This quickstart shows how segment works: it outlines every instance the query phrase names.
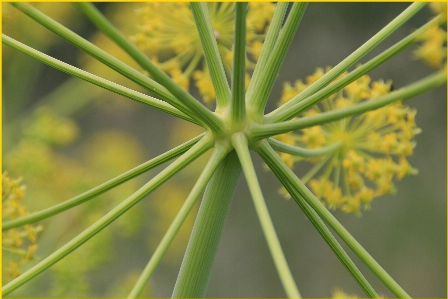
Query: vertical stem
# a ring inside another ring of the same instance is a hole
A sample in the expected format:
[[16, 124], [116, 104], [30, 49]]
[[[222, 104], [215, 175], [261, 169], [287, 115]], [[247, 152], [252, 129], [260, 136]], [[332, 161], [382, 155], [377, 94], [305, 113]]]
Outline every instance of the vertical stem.
[[250, 155], [246, 136], [242, 133], [237, 133], [232, 136], [232, 143], [238, 155], [254, 204], [256, 211], [272, 257], [280, 279], [286, 294], [290, 298], [302, 298], [297, 287], [285, 257], [278, 238], [264, 199]]
[[191, 8], [199, 34], [204, 52], [205, 57], [216, 96], [217, 108], [218, 111], [227, 107], [230, 100], [230, 91], [217, 43], [213, 28], [207, 3], [191, 2]]
[[247, 3], [243, 2], [239, 2], [235, 4], [235, 20], [234, 43], [233, 69], [232, 80], [232, 94], [230, 110], [231, 108], [231, 119], [237, 123], [238, 123], [245, 119], [246, 115], [245, 100], [245, 67], [246, 63], [245, 59], [246, 55], [245, 51], [246, 41], [246, 17]]
[[182, 264], [172, 296], [174, 298], [193, 298], [204, 297], [207, 287], [212, 267], [227, 217], [239, 175], [241, 171], [241, 167], [236, 153], [233, 150], [221, 163], [207, 186], [193, 229]]

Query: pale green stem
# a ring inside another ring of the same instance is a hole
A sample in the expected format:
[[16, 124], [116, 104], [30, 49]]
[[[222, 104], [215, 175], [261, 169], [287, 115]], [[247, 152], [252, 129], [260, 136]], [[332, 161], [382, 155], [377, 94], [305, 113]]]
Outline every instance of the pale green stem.
[[272, 123], [292, 118], [293, 116], [297, 114], [295, 110], [290, 110], [290, 107], [301, 101], [305, 98], [310, 96], [321, 89], [335, 79], [351, 66], [372, 50], [400, 27], [427, 4], [425, 3], [413, 3], [403, 12], [365, 43], [341, 62], [322, 77], [308, 87], [297, 96], [272, 112], [266, 115], [266, 122]]
[[278, 175], [281, 181], [286, 181], [285, 187], [291, 187], [298, 192], [298, 197], [294, 199], [301, 207], [308, 203], [312, 208], [344, 241], [381, 281], [397, 296], [401, 298], [408, 298], [410, 297], [392, 278], [373, 258], [354, 238], [345, 228], [325, 207], [303, 183], [295, 175], [292, 171], [275, 153], [265, 142], [260, 142], [260, 145], [257, 151], [262, 157], [272, 170], [279, 173]]
[[245, 50], [246, 46], [246, 20], [247, 2], [237, 2], [235, 5], [235, 19], [234, 42], [233, 68], [232, 77], [232, 89], [230, 109], [230, 113], [231, 121], [235, 123], [239, 123], [245, 120], [246, 116], [245, 97], [245, 78], [246, 58], [246, 54]]
[[336, 142], [330, 145], [317, 149], [309, 149], [298, 147], [284, 143], [273, 138], [269, 138], [268, 141], [269, 143], [275, 150], [286, 153], [291, 155], [303, 157], [317, 157], [322, 156], [329, 155], [340, 149], [342, 145], [341, 141]]
[[256, 150], [269, 167], [279, 179], [292, 197], [293, 197], [303, 211], [339, 259], [367, 295], [372, 298], [378, 298], [378, 295], [371, 286], [347, 254], [321, 219], [317, 214], [303, 198], [298, 191], [290, 177], [293, 176], [298, 180], [292, 172], [281, 160], [266, 141], [262, 141]]
[[192, 12], [194, 17], [201, 41], [205, 57], [216, 96], [217, 107], [217, 111], [221, 111], [229, 105], [231, 96], [229, 87], [217, 43], [208, 8], [207, 3], [192, 2], [191, 5]]
[[59, 70], [110, 91], [114, 92], [123, 96], [139, 102], [148, 105], [177, 117], [196, 123], [199, 123], [170, 105], [160, 100], [138, 92], [107, 80], [77, 68], [38, 51], [11, 38], [3, 34], [2, 37], [2, 42], [7, 45], [44, 63]]
[[284, 58], [291, 43], [307, 6], [307, 3], [301, 2], [297, 2], [293, 4], [290, 12], [271, 53], [266, 66], [262, 71], [262, 73], [259, 79], [259, 84], [253, 87], [255, 89], [249, 106], [252, 110], [250, 115], [262, 116], [268, 99]]
[[331, 111], [320, 113], [316, 115], [288, 121], [271, 124], [257, 125], [251, 126], [250, 137], [256, 140], [292, 131], [314, 126], [319, 125], [341, 119], [347, 117], [364, 113], [371, 110], [377, 109], [397, 101], [403, 101], [424, 92], [446, 83], [446, 71], [443, 70], [436, 73], [389, 94], [375, 99], [367, 100], [358, 104]]
[[231, 139], [232, 143], [238, 155], [255, 207], [256, 211], [276, 268], [286, 294], [290, 298], [301, 298], [300, 294], [293, 277], [283, 252], [264, 199], [250, 155], [246, 136], [242, 133], [235, 133]]
[[176, 283], [172, 296], [174, 298], [199, 298], [205, 296], [210, 274], [221, 237], [230, 207], [233, 196], [241, 170], [240, 164], [236, 153], [233, 151], [221, 162], [207, 186], [193, 229]]
[[264, 70], [271, 54], [278, 37], [289, 3], [285, 2], [278, 2], [276, 5], [275, 11], [265, 38], [260, 55], [258, 59], [250, 82], [248, 88], [246, 92], [246, 101], [248, 104], [248, 106], [252, 106], [252, 95], [254, 91], [254, 87], [259, 84], [260, 77]]
[[2, 230], [6, 230], [27, 224], [37, 222], [67, 210], [94, 198], [119, 185], [143, 173], [184, 153], [202, 138], [205, 136], [202, 134], [182, 144], [177, 147], [162, 154], [106, 182], [79, 195], [53, 206], [27, 216], [26, 216], [2, 223]]
[[206, 135], [201, 140], [175, 161], [142, 187], [100, 219], [66, 244], [57, 250], [52, 254], [24, 273], [12, 281], [5, 285], [2, 289], [2, 295], [5, 296], [53, 265], [101, 231], [142, 199], [148, 194], [174, 175], [209, 149], [211, 148], [212, 144], [211, 138]]
[[135, 61], [152, 75], [154, 79], [168, 89], [176, 98], [181, 99], [186, 106], [197, 115], [201, 117], [208, 127], [214, 131], [219, 131], [223, 125], [220, 119], [205, 107], [199, 103], [196, 99], [153, 63], [147, 56], [128, 40], [110, 23], [108, 19], [103, 16], [91, 3], [83, 3], [81, 2], [76, 4], [81, 11], [104, 33], [132, 57]]
[[213, 131], [222, 131], [225, 125], [221, 119], [201, 104], [185, 91], [175, 89], [169, 90], [151, 79], [102, 50], [41, 12], [28, 4], [24, 3], [10, 3], [19, 9], [31, 18], [45, 27], [68, 41], [101, 62], [158, 96], [191, 117], [199, 121]]
[[180, 229], [191, 210], [194, 206], [209, 180], [219, 164], [230, 150], [230, 146], [222, 144], [216, 144], [212, 155], [187, 198], [165, 234], [154, 252], [148, 263], [141, 274], [137, 282], [128, 296], [128, 298], [137, 298], [141, 293], [162, 258], [168, 249], [176, 235]]
[[304, 184], [308, 183], [309, 180], [319, 171], [332, 156], [330, 155], [321, 160], [320, 162], [315, 164], [301, 179]]

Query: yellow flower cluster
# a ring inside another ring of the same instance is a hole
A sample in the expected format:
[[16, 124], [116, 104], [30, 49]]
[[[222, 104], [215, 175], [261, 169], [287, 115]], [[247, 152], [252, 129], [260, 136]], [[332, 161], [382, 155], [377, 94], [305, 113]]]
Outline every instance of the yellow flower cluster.
[[[411, 167], [406, 157], [412, 155], [415, 144], [412, 140], [415, 134], [421, 131], [416, 125], [415, 120], [416, 111], [398, 102], [382, 108], [355, 117], [351, 117], [322, 125], [304, 129], [297, 134], [291, 133], [282, 135], [277, 138], [281, 141], [293, 145], [313, 150], [319, 149], [332, 145], [339, 144], [332, 153], [324, 157], [306, 158], [311, 162], [316, 164], [303, 178], [304, 182], [308, 184], [312, 191], [330, 208], [339, 208], [348, 213], [359, 213], [361, 206], [369, 209], [372, 199], [384, 194], [393, 193], [395, 189], [393, 179], [400, 179], [407, 175], [416, 174], [417, 170]], [[391, 92], [392, 83], [379, 80], [373, 82], [369, 76], [364, 75], [341, 90], [304, 113], [304, 117], [331, 110], [344, 108], [362, 101], [373, 101], [377, 98]], [[306, 87], [325, 74], [325, 70], [318, 68], [314, 74], [306, 78], [306, 83], [300, 80], [296, 81], [293, 85], [286, 83], [281, 101], [285, 103], [290, 95], [299, 93]], [[281, 157], [291, 167], [295, 162], [305, 159], [282, 153]], [[316, 179], [311, 178], [320, 171], [321, 175]]]
[[[215, 97], [213, 86], [205, 63], [203, 51], [192, 13], [188, 3], [149, 3], [137, 11], [140, 19], [138, 31], [131, 39], [144, 51], [184, 89], [189, 90], [190, 79], [194, 79], [195, 83], [205, 102], [211, 102]], [[226, 72], [230, 73], [232, 62], [232, 51], [234, 24], [234, 3], [222, 2], [224, 3], [212, 2], [208, 4], [215, 35]], [[274, 11], [275, 6], [271, 3], [249, 3], [249, 8], [247, 16], [247, 50], [252, 60], [257, 60], [260, 54], [263, 40]], [[247, 68], [253, 68], [255, 63], [247, 59]], [[202, 69], [198, 69], [202, 63]]]
[[446, 56], [446, 40], [447, 36], [446, 27], [446, 15], [447, 3], [443, 2], [439, 2], [435, 3], [431, 3], [430, 7], [434, 14], [441, 14], [442, 18], [440, 24], [435, 24], [428, 28], [420, 37], [422, 44], [414, 52], [415, 57], [423, 60], [427, 64], [432, 67], [437, 68], [441, 67], [444, 63]]
[[[43, 230], [42, 225], [26, 225], [20, 228], [11, 229], [4, 233], [2, 237], [3, 265], [3, 277], [7, 280], [12, 280], [21, 274], [21, 266], [34, 259], [35, 253], [38, 247], [37, 242], [37, 236], [39, 232]], [[5, 171], [2, 175], [2, 216], [4, 221], [9, 220], [28, 215], [27, 209], [22, 202], [25, 195], [25, 186], [21, 184], [22, 178], [12, 179]]]

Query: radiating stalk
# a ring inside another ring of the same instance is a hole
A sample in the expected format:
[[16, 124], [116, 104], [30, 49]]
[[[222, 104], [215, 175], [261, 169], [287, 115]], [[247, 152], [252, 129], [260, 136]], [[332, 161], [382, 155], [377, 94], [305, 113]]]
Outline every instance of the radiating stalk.
[[174, 298], [199, 298], [205, 296], [210, 274], [229, 210], [238, 179], [241, 171], [241, 167], [236, 153], [232, 150], [221, 163], [207, 186], [193, 229], [176, 283], [172, 296]]
[[250, 155], [246, 136], [242, 133], [237, 133], [232, 136], [232, 143], [237, 153], [245, 175], [261, 226], [263, 231], [275, 265], [282, 284], [286, 294], [289, 298], [301, 298], [300, 294], [288, 265], [276, 233], [263, 196]]
[[148, 263], [141, 274], [137, 282], [128, 296], [128, 298], [137, 298], [141, 293], [162, 258], [168, 249], [173, 240], [180, 229], [191, 210], [194, 206], [209, 180], [215, 171], [218, 165], [229, 151], [230, 147], [228, 144], [216, 144], [213, 153], [190, 193], [176, 216], [154, 252]]
[[424, 92], [446, 83], [447, 78], [445, 69], [438, 72], [384, 96], [374, 99], [364, 101], [355, 105], [321, 113], [316, 115], [278, 123], [259, 125], [253, 125], [250, 134], [251, 138], [256, 139], [260, 139], [288, 132], [318, 125], [338, 120], [343, 118], [360, 114], [382, 107], [397, 101], [403, 101]]
[[203, 48], [205, 57], [216, 96], [217, 111], [221, 111], [229, 105], [231, 96], [229, 87], [217, 43], [209, 12], [207, 3], [191, 2], [191, 7]]
[[261, 116], [264, 112], [265, 106], [268, 99], [281, 65], [292, 41], [296, 31], [306, 9], [307, 3], [301, 2], [295, 2], [292, 7], [285, 23], [275, 44], [266, 66], [263, 70], [259, 80], [260, 84], [254, 87], [254, 92], [249, 106], [252, 111], [251, 114], [257, 115]]
[[79, 2], [76, 5], [98, 28], [132, 57], [135, 61], [152, 75], [154, 79], [169, 90], [176, 98], [181, 99], [183, 103], [203, 119], [206, 124], [214, 131], [218, 130], [220, 121], [214, 114], [198, 102], [198, 101], [151, 61], [147, 56], [121, 34], [109, 20], [103, 16], [99, 10], [94, 7], [91, 3], [85, 3]]
[[272, 147], [275, 150], [286, 153], [291, 155], [303, 157], [317, 157], [331, 154], [343, 146], [341, 141], [336, 142], [332, 144], [321, 148], [315, 149], [310, 149], [293, 146], [282, 142], [277, 140], [273, 138], [268, 138], [268, 142]]
[[[433, 19], [392, 46], [367, 62], [341, 78], [311, 95], [310, 92], [314, 92], [317, 87], [314, 84], [318, 85], [317, 81], [309, 86], [310, 90], [309, 92], [307, 88], [289, 101], [294, 104], [284, 104], [288, 106], [288, 109], [278, 110], [267, 115], [265, 119], [265, 123], [273, 123], [290, 119], [310, 108], [326, 98], [340, 90], [349, 84], [367, 73], [412, 45], [420, 38], [422, 33], [435, 24], [440, 24], [441, 16], [433, 18]], [[319, 85], [323, 85], [325, 83], [320, 81]]]
[[123, 201], [108, 213], [70, 241], [57, 250], [52, 254], [24, 273], [4, 286], [2, 289], [2, 295], [4, 296], [8, 294], [53, 265], [97, 234], [147, 195], [205, 152], [212, 147], [211, 138], [206, 135], [183, 155], [167, 167], [151, 180], [129, 197]]
[[373, 258], [356, 240], [345, 228], [323, 205], [314, 195], [295, 175], [292, 171], [263, 140], [257, 150], [257, 151], [268, 164], [273, 171], [275, 170], [282, 182], [285, 181], [285, 187], [295, 191], [291, 193], [293, 195], [296, 191], [298, 196], [294, 197], [299, 206], [304, 208], [306, 203], [333, 229], [356, 254], [369, 268], [397, 297], [404, 298], [411, 298], [393, 279]]
[[246, 59], [246, 22], [247, 2], [237, 2], [235, 5], [235, 19], [234, 42], [233, 68], [232, 77], [232, 89], [230, 109], [231, 122], [240, 123], [246, 119], [245, 94], [245, 81]]
[[116, 93], [136, 101], [153, 107], [162, 111], [178, 117], [198, 124], [198, 122], [165, 102], [117, 84], [95, 75], [77, 68], [38, 51], [3, 34], [2, 39], [3, 43], [48, 65], [59, 70], [105, 89]]
[[174, 89], [170, 90], [151, 79], [92, 44], [67, 28], [28, 4], [27, 3], [10, 3], [31, 18], [48, 29], [62, 37], [66, 40], [101, 62], [158, 96], [191, 117], [199, 121], [204, 125], [208, 127], [213, 131], [223, 131], [225, 124], [221, 119], [201, 104], [185, 91]]
[[266, 66], [268, 60], [271, 54], [278, 37], [289, 3], [287, 2], [278, 2], [276, 5], [275, 11], [265, 38], [260, 55], [258, 59], [250, 82], [248, 88], [246, 92], [246, 101], [250, 107], [252, 104], [252, 95], [254, 91], [254, 87], [259, 84], [260, 77], [264, 70]]
[[205, 136], [202, 134], [182, 144], [177, 147], [162, 154], [128, 171], [106, 182], [79, 195], [53, 206], [32, 214], [9, 221], [2, 223], [2, 230], [6, 230], [27, 224], [37, 222], [60, 213], [94, 198], [119, 185], [141, 174], [184, 153]]

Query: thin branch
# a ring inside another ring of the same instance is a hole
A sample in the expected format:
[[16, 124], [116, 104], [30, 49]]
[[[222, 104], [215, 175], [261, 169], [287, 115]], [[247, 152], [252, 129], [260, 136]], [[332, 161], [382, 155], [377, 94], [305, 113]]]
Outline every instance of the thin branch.
[[254, 140], [257, 140], [276, 135], [313, 126], [319, 125], [341, 119], [347, 117], [364, 113], [371, 110], [377, 109], [397, 101], [403, 101], [424, 92], [446, 83], [446, 71], [443, 70], [438, 72], [389, 94], [375, 99], [367, 100], [358, 104], [326, 112], [320, 113], [316, 115], [288, 121], [271, 124], [257, 125], [251, 126], [250, 135]]
[[[427, 4], [425, 3], [413, 3], [404, 11], [370, 39], [331, 70], [301, 93], [301, 99], [309, 96], [321, 89], [335, 79], [351, 66], [355, 64], [360, 59], [372, 50], [394, 32]], [[289, 101], [266, 116], [272, 122], [276, 122], [280, 120], [277, 116], [279, 113], [283, 113], [288, 110], [293, 105], [301, 100], [298, 98], [293, 101]], [[290, 118], [281, 117], [281, 120], [285, 120]]]
[[317, 157], [331, 154], [343, 146], [341, 141], [336, 142], [333, 144], [317, 149], [308, 149], [290, 145], [277, 140], [273, 138], [269, 138], [268, 141], [272, 148], [278, 151], [286, 153], [291, 155], [303, 157]]
[[162, 111], [197, 124], [199, 123], [165, 102], [125, 87], [107, 80], [58, 60], [50, 56], [36, 50], [3, 34], [2, 37], [2, 42], [7, 45], [44, 63], [52, 67], [100, 87], [136, 101], [153, 107]]
[[151, 276], [157, 266], [172, 242], [199, 197], [205, 188], [206, 185], [215, 171], [219, 164], [224, 158], [231, 148], [223, 144], [217, 144], [214, 149], [213, 153], [190, 193], [176, 216], [154, 252], [148, 263], [144, 269], [129, 295], [128, 298], [137, 298], [141, 293]]
[[30, 215], [2, 223], [2, 231], [6, 230], [27, 224], [37, 222], [67, 210], [88, 201], [125, 182], [137, 176], [146, 172], [151, 169], [183, 154], [201, 139], [204, 137], [204, 133], [198, 136], [144, 163], [110, 180], [79, 195], [60, 203]]
[[206, 135], [201, 141], [196, 144], [189, 150], [142, 187], [122, 202], [108, 213], [66, 244], [52, 254], [12, 281], [5, 285], [2, 289], [2, 295], [5, 296], [41, 273], [50, 267], [70, 253], [101, 231], [142, 199], [148, 194], [201, 155], [212, 146], [210, 138]]
[[244, 172], [260, 223], [262, 228], [278, 273], [284, 289], [289, 298], [301, 298], [300, 294], [288, 265], [276, 233], [264, 199], [250, 155], [248, 147], [247, 139], [243, 133], [237, 133], [232, 136], [232, 143], [237, 153]]

